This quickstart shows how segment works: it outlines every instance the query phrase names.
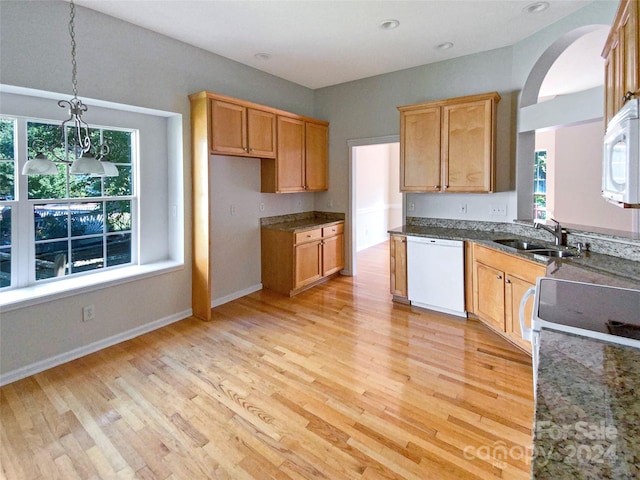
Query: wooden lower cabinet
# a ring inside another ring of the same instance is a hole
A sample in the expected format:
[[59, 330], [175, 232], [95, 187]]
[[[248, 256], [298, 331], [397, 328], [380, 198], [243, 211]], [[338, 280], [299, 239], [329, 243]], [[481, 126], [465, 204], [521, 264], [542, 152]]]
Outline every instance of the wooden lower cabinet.
[[408, 303], [407, 264], [407, 250], [406, 235], [391, 234], [390, 239], [390, 292], [393, 296], [393, 300]]
[[[514, 343], [530, 353], [531, 349], [530, 343], [522, 340], [519, 319], [519, 313], [520, 301], [529, 287], [534, 286], [537, 278], [545, 275], [547, 266], [474, 243], [473, 252], [473, 289], [474, 313], [482, 321]], [[529, 326], [530, 322], [533, 298], [531, 297], [526, 307], [525, 317]]]
[[344, 268], [344, 221], [327, 226], [298, 231], [276, 230], [266, 227], [261, 228], [261, 245], [262, 281], [263, 287], [291, 296], [326, 280]]

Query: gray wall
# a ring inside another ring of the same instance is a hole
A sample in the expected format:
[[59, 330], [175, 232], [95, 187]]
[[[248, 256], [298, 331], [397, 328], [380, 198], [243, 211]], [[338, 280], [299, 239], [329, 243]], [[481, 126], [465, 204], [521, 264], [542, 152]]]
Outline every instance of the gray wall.
[[[316, 206], [321, 207], [331, 199], [336, 210], [348, 212], [349, 206], [349, 150], [346, 144], [348, 140], [399, 134], [399, 118], [397, 106], [438, 99], [495, 91], [503, 97], [498, 106], [497, 158], [497, 193], [468, 195], [462, 194], [407, 194], [406, 203], [415, 203], [415, 211], [409, 215], [429, 217], [509, 222], [518, 217], [518, 196], [516, 192], [516, 144], [519, 95], [533, 66], [545, 50], [561, 36], [581, 26], [593, 24], [611, 24], [617, 5], [614, 0], [593, 3], [543, 30], [512, 46], [321, 89], [315, 91], [316, 114], [331, 121], [330, 164], [330, 192], [316, 195]], [[488, 215], [491, 204], [507, 205], [507, 216]], [[467, 203], [467, 214], [458, 214], [458, 205]], [[526, 170], [533, 162], [532, 157], [520, 161]], [[348, 245], [346, 252], [350, 264], [352, 249]], [[533, 154], [533, 137], [528, 148]], [[346, 240], [350, 245], [351, 237], [347, 235]]]
[[[76, 28], [79, 96], [181, 113], [183, 117], [185, 224], [185, 266], [184, 270], [0, 314], [0, 371], [2, 375], [35, 365], [39, 368], [74, 355], [89, 345], [104, 342], [125, 332], [138, 330], [159, 320], [179, 317], [190, 310], [191, 216], [189, 94], [203, 90], [209, 90], [306, 115], [313, 115], [314, 97], [311, 90], [108, 16], [77, 6]], [[259, 160], [239, 161], [240, 170], [233, 170], [237, 159], [215, 156], [212, 161], [213, 185], [232, 186], [233, 190], [219, 188], [213, 192], [214, 255], [214, 299], [221, 301], [260, 285], [259, 217], [313, 208], [313, 197], [302, 194], [284, 196], [255, 193], [246, 199], [242, 194], [259, 186]], [[71, 94], [70, 51], [68, 30], [69, 4], [61, 1], [2, 1], [0, 5], [0, 84], [10, 85], [62, 93], [61, 99]], [[95, 303], [97, 318], [95, 322], [80, 323], [81, 306]], [[236, 203], [238, 214], [231, 219], [228, 206], [230, 202]], [[218, 282], [216, 278], [233, 278], [231, 282]], [[156, 182], [156, 178], [146, 177], [141, 182]], [[258, 206], [262, 201], [267, 208], [259, 213]], [[91, 110], [84, 116], [91, 122]]]
[[[611, 23], [617, 2], [604, 1], [593, 4], [514, 46], [313, 91], [110, 17], [78, 7], [77, 23], [79, 92], [81, 96], [181, 113], [184, 126], [185, 270], [2, 314], [0, 321], [0, 375], [68, 354], [85, 346], [189, 310], [190, 304], [191, 220], [189, 94], [206, 89], [330, 121], [330, 192], [319, 194], [272, 195], [259, 193], [259, 163], [225, 157], [212, 158], [214, 182], [213, 240], [214, 300], [222, 301], [259, 287], [259, 241], [256, 236], [259, 217], [312, 209], [348, 212], [349, 174], [347, 140], [398, 134], [399, 128], [397, 106], [435, 99], [492, 91], [500, 92], [498, 146], [498, 187], [504, 192], [492, 195], [459, 196], [415, 195], [416, 215], [452, 217], [459, 202], [468, 203], [467, 219], [485, 219], [490, 202], [508, 205], [507, 221], [515, 217], [515, 132], [517, 97], [533, 64], [548, 45], [565, 32], [588, 23]], [[69, 94], [71, 81], [67, 25], [68, 3], [56, 1], [4, 1], [0, 2], [0, 83]], [[82, 304], [95, 303], [97, 312], [104, 312], [102, 323], [81, 324], [78, 319]], [[230, 203], [237, 204], [237, 217], [230, 216]], [[265, 212], [258, 212], [258, 203], [265, 203]]]

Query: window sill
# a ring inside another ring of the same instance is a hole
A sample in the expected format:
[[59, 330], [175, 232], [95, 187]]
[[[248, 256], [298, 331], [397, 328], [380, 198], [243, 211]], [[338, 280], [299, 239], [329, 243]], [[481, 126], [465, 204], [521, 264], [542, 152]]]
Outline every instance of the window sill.
[[44, 284], [9, 290], [0, 294], [0, 312], [6, 312], [55, 300], [102, 289], [108, 287], [184, 269], [184, 263], [170, 260], [143, 265], [136, 265], [88, 275], [66, 279]]

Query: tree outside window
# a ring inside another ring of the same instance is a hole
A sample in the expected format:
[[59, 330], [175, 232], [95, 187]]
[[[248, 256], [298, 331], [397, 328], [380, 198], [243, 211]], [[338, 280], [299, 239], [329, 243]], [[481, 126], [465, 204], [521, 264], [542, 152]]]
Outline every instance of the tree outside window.
[[533, 200], [533, 219], [546, 219], [547, 214], [546, 209], [546, 184], [547, 162], [547, 150], [540, 150], [535, 152], [534, 163], [534, 177]]

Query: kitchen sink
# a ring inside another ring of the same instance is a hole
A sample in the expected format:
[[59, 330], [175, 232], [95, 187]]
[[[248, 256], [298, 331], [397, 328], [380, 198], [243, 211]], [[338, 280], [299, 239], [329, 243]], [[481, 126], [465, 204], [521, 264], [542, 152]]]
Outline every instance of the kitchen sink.
[[536, 244], [521, 240], [515, 239], [498, 239], [492, 241], [495, 243], [529, 253], [548, 257], [563, 258], [569, 258], [579, 256], [579, 254], [570, 250], [566, 250], [558, 248], [551, 248], [547, 246]]
[[535, 254], [540, 255], [551, 257], [562, 258], [569, 258], [578, 256], [578, 254], [574, 252], [567, 250], [543, 249], [545, 250], [538, 250], [531, 252]]
[[496, 240], [492, 240], [496, 243], [519, 250], [546, 250], [547, 247], [540, 245], [535, 244], [528, 242], [515, 239], [500, 239]]

